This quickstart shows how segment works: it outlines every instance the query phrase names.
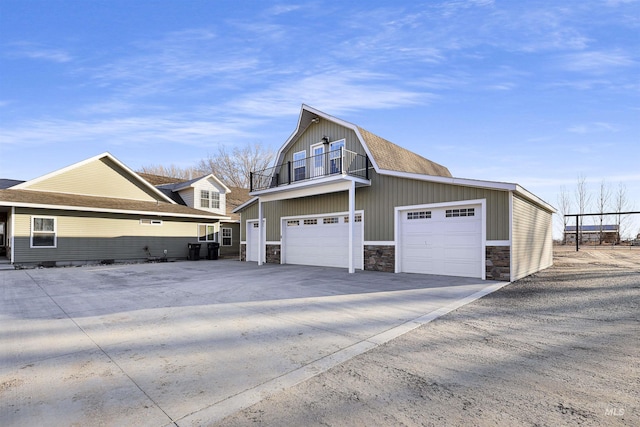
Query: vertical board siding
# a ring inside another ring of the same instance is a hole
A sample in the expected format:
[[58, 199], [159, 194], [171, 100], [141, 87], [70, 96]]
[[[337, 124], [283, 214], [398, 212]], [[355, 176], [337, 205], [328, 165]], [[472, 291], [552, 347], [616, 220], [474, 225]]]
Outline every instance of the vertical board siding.
[[[167, 249], [167, 256], [171, 258], [182, 258], [187, 256], [187, 244], [197, 242], [197, 224], [203, 220], [177, 219], [162, 217], [151, 217], [163, 221], [162, 225], [142, 225], [139, 220], [146, 216], [107, 214], [46, 210], [18, 209], [15, 216], [15, 263], [22, 263], [48, 261], [83, 261], [109, 259], [142, 259], [150, 256], [144, 248], [148, 246], [151, 256], [163, 256], [163, 250]], [[31, 216], [50, 216], [56, 218], [57, 234], [57, 248], [30, 248], [31, 224]]]
[[[394, 207], [402, 206], [482, 199], [486, 199], [487, 213], [487, 240], [509, 240], [509, 193], [505, 191], [484, 189], [421, 181], [376, 174], [372, 172], [370, 187], [357, 187], [356, 192], [356, 210], [364, 210], [364, 241], [394, 241]], [[301, 198], [263, 203], [263, 217], [267, 219], [267, 241], [279, 241], [281, 236], [280, 223], [281, 217], [348, 211], [348, 192], [340, 192]], [[246, 240], [246, 219], [258, 219], [258, 207], [256, 202], [242, 212], [242, 240]]]
[[312, 124], [308, 127], [300, 138], [284, 153], [284, 157], [283, 164], [293, 160], [293, 153], [305, 150], [306, 156], [310, 156], [310, 147], [322, 141], [323, 136], [327, 136], [330, 142], [336, 141], [341, 139], [345, 139], [345, 149], [362, 155], [366, 154], [355, 133], [351, 130], [335, 123], [321, 119], [318, 124]]
[[102, 158], [66, 171], [29, 186], [29, 189], [36, 190], [78, 194], [88, 195], [100, 197], [108, 197], [149, 201], [157, 201], [161, 197], [133, 178], [129, 173], [107, 158]]
[[511, 280], [515, 280], [549, 267], [553, 264], [552, 227], [552, 214], [534, 205], [515, 195], [513, 195], [513, 222], [512, 245], [512, 263]]

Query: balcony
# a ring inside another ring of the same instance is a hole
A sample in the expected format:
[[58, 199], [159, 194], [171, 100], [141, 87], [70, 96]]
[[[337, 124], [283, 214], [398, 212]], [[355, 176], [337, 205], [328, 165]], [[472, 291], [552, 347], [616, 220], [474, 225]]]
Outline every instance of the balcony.
[[342, 148], [317, 155], [291, 161], [259, 171], [251, 172], [250, 177], [250, 192], [260, 191], [298, 183], [311, 181], [334, 176], [338, 177], [349, 176], [369, 180], [369, 157], [346, 150], [343, 146]]

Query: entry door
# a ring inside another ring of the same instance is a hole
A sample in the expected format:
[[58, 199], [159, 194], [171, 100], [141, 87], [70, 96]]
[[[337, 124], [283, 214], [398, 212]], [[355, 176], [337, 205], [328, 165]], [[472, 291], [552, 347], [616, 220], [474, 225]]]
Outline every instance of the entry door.
[[[258, 221], [247, 221], [246, 260], [251, 261], [257, 262], [259, 257], [258, 258], [259, 248], [259, 234]], [[265, 254], [263, 254], [263, 262], [265, 259]], [[263, 221], [263, 229], [265, 224]]]
[[5, 255], [5, 237], [6, 233], [5, 228], [5, 224], [4, 222], [0, 222], [0, 255]]
[[320, 177], [325, 175], [325, 169], [324, 148], [324, 144], [318, 144], [311, 147], [311, 154], [313, 159], [312, 162], [313, 166], [312, 167], [312, 171], [313, 177]]

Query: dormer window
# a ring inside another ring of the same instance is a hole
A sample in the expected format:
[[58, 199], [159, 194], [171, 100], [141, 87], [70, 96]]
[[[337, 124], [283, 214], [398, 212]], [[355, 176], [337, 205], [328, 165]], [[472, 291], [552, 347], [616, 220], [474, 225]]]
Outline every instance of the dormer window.
[[210, 206], [210, 200], [209, 191], [207, 190], [201, 190], [200, 193], [200, 207], [203, 208], [209, 208]]
[[219, 209], [220, 207], [220, 193], [214, 192], [212, 190], [211, 195], [211, 208], [215, 209]]

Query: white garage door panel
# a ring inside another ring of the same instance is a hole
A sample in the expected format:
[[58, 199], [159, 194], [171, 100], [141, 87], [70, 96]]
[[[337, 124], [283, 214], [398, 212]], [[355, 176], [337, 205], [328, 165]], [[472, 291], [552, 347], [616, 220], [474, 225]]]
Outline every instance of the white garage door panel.
[[430, 216], [413, 219], [408, 218], [407, 212], [400, 212], [400, 235], [401, 253], [400, 268], [403, 272], [460, 276], [469, 277], [481, 277], [482, 272], [481, 245], [482, 247], [481, 205], [475, 206], [462, 206], [462, 208], [474, 207], [474, 216], [454, 217], [446, 217], [446, 209], [460, 209], [460, 207], [431, 209], [422, 209], [410, 212], [428, 212]]
[[[344, 222], [343, 216], [339, 216], [339, 223], [324, 224], [322, 217], [317, 217], [317, 224], [305, 224], [303, 219], [292, 219], [288, 221], [299, 221], [299, 225], [291, 226], [284, 220], [283, 229], [284, 262], [288, 264], [294, 264], [348, 268], [348, 223]], [[356, 222], [354, 229], [354, 264], [356, 268], [361, 269], [363, 260], [362, 222]]]

